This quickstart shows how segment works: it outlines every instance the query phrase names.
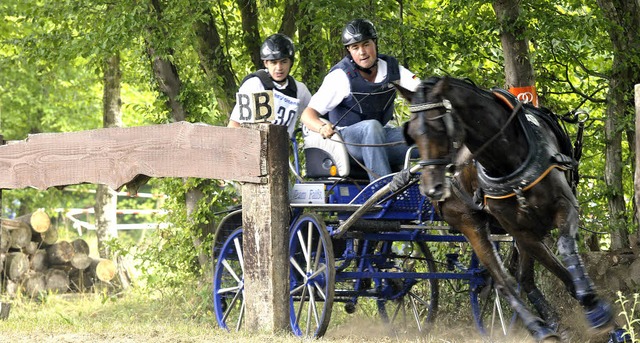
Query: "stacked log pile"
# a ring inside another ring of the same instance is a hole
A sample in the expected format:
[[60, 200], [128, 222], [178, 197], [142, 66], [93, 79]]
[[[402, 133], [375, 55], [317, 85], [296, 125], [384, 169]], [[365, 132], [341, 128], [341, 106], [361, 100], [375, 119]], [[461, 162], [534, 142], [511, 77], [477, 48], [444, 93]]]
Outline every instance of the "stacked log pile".
[[107, 283], [113, 279], [116, 273], [116, 266], [111, 260], [94, 258], [90, 256], [89, 246], [85, 240], [79, 238], [72, 241], [59, 240], [57, 229], [51, 223], [49, 216], [43, 211], [39, 210], [30, 214], [13, 219], [0, 218], [0, 265], [2, 288], [12, 295], [20, 292], [29, 296], [36, 296], [42, 292], [85, 292], [100, 283]]

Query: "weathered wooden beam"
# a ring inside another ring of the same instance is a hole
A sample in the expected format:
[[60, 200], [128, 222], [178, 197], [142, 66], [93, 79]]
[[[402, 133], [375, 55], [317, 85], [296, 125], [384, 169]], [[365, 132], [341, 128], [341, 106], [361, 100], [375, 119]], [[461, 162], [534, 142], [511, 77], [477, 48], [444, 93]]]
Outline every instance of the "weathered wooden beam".
[[244, 128], [230, 128], [182, 122], [168, 124], [125, 128], [110, 128], [64, 133], [45, 133], [30, 135], [26, 140], [8, 142], [0, 147], [0, 189], [12, 189], [34, 187], [38, 189], [84, 183], [105, 184], [117, 190], [139, 175], [154, 177], [195, 177], [265, 183], [266, 167], [261, 158], [261, 131]]
[[635, 195], [635, 203], [636, 213], [635, 211], [636, 220], [640, 220], [640, 200], [640, 84], [636, 84], [634, 88], [635, 104], [635, 163], [634, 185]]
[[244, 293], [246, 310], [245, 317], [246, 328], [251, 331], [260, 331], [281, 332], [289, 328], [289, 264], [288, 260], [289, 220], [288, 175], [288, 144], [286, 128], [282, 126], [268, 125], [261, 124], [258, 129], [267, 135], [261, 148], [266, 157], [269, 179], [267, 184], [251, 184], [247, 183], [242, 186], [243, 208], [243, 254], [245, 262], [244, 277], [245, 292]]

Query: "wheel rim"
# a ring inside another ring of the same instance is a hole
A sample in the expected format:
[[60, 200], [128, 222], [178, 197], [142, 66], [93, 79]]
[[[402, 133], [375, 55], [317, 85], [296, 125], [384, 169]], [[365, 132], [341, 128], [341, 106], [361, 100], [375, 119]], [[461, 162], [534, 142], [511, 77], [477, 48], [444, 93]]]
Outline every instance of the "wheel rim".
[[245, 305], [244, 300], [244, 261], [242, 251], [242, 228], [234, 230], [222, 246], [215, 267], [213, 285], [214, 310], [217, 321], [220, 327], [229, 331], [239, 331], [243, 325]]
[[294, 224], [290, 238], [290, 315], [291, 327], [295, 335], [309, 337], [320, 337], [325, 333], [330, 319], [334, 294], [335, 272], [332, 243], [329, 235], [324, 227], [324, 223], [313, 215], [305, 215]]

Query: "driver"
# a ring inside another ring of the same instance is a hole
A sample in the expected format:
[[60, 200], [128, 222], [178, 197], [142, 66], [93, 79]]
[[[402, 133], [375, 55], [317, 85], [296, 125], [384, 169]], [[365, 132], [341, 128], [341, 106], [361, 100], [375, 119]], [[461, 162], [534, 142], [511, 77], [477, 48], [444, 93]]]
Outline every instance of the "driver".
[[[398, 63], [394, 57], [378, 54], [378, 35], [372, 22], [366, 19], [354, 19], [347, 23], [342, 32], [342, 43], [346, 50], [346, 56], [330, 69], [319, 89], [313, 96], [308, 106], [301, 115], [301, 122], [311, 130], [319, 133], [325, 138], [329, 138], [337, 131], [346, 143], [349, 154], [365, 165], [371, 181], [392, 172], [391, 166], [402, 165], [408, 147], [404, 142], [402, 128], [387, 126], [393, 115], [396, 92], [392, 84], [396, 84], [410, 91], [415, 92], [420, 83], [420, 79]], [[328, 125], [319, 119], [327, 114], [332, 125]]]

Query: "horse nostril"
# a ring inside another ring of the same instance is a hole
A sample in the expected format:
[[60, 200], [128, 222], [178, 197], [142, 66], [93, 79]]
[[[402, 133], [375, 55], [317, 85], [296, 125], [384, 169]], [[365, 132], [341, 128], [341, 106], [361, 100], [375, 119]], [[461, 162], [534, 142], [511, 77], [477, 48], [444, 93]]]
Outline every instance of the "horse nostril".
[[427, 196], [432, 199], [439, 199], [442, 197], [443, 193], [443, 186], [442, 184], [439, 184], [435, 185], [427, 191]]

